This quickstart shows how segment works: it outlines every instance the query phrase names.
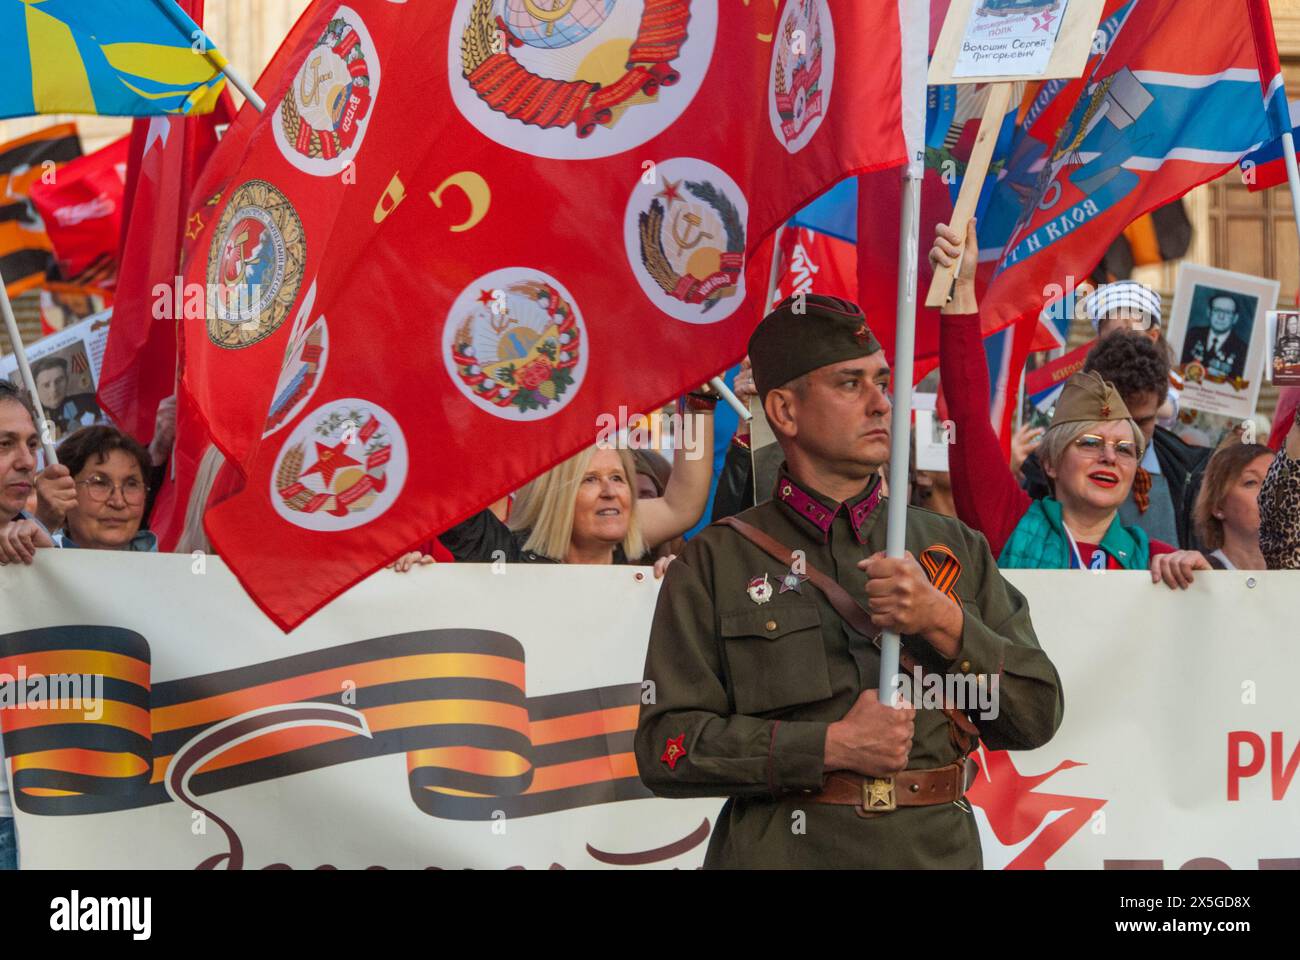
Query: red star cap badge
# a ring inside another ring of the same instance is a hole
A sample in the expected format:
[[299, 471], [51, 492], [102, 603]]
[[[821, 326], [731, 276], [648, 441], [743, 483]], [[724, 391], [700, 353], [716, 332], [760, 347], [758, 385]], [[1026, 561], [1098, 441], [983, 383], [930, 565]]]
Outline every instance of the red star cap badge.
[[871, 338], [872, 334], [866, 322], [864, 320], [855, 332], [854, 337], [860, 342], [865, 342]]
[[674, 738], [667, 739], [666, 747], [664, 753], [661, 757], [661, 761], [665, 763], [669, 766], [670, 770], [674, 770], [677, 762], [686, 755], [686, 751], [684, 747], [684, 738], [685, 734], [683, 733]]

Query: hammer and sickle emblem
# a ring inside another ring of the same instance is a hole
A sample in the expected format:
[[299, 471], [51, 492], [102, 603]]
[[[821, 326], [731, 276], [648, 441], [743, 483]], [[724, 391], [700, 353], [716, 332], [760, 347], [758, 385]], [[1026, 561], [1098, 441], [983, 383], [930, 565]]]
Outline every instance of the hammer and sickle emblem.
[[246, 272], [246, 259], [244, 253], [244, 249], [249, 239], [249, 233], [245, 230], [229, 241], [227, 268], [226, 272], [228, 285], [234, 285], [241, 282]]
[[322, 75], [319, 70], [323, 57], [318, 52], [309, 64], [311, 74], [312, 84], [309, 92], [307, 86], [307, 76], [305, 71], [299, 83], [299, 96], [302, 106], [309, 107], [316, 105], [320, 99], [319, 88], [327, 81], [333, 78], [333, 72], [329, 71]]
[[528, 13], [537, 20], [547, 24], [546, 35], [552, 36], [555, 22], [565, 17], [573, 7], [575, 0], [553, 0], [553, 5], [549, 10], [543, 8], [534, 0], [524, 0], [524, 5]]
[[[713, 235], [701, 228], [702, 220], [696, 213], [686, 213], [684, 217], [687, 225], [684, 231], [679, 229], [680, 222], [683, 218], [680, 213], [673, 219], [672, 236], [678, 247], [679, 253], [697, 246], [705, 239], [712, 239]], [[696, 232], [692, 240], [691, 234], [691, 228], [695, 228]]]

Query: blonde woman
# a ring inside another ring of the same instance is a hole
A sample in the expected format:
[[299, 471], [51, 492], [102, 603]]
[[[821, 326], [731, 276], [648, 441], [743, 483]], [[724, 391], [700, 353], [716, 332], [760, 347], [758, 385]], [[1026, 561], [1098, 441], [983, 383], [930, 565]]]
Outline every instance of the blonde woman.
[[[503, 522], [485, 510], [438, 536], [457, 562], [501, 562], [600, 564], [648, 562], [649, 545], [668, 542], [696, 524], [707, 503], [712, 467], [712, 408], [717, 399], [693, 393], [688, 402], [696, 419], [693, 450], [680, 445], [675, 452], [672, 472], [661, 497], [639, 499], [636, 494], [636, 463], [630, 450], [597, 445], [589, 448], [528, 483], [517, 495], [508, 522]], [[654, 562], [659, 576], [671, 556]]]

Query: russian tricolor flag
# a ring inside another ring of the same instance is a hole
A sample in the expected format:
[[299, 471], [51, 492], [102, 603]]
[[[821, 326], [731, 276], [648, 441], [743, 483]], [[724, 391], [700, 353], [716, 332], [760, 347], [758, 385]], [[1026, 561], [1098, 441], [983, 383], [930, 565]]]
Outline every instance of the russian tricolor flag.
[[1248, 0], [1248, 8], [1259, 67], [1265, 107], [1268, 116], [1271, 139], [1241, 160], [1241, 167], [1250, 191], [1256, 191], [1287, 183], [1286, 155], [1288, 151], [1294, 156], [1294, 137], [1300, 128], [1295, 126], [1286, 96], [1271, 14], [1267, 0]]

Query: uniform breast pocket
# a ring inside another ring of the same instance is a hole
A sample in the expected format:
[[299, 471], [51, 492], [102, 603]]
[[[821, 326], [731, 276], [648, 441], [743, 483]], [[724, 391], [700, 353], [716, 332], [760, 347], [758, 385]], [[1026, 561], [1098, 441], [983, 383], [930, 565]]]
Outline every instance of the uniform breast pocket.
[[827, 661], [818, 608], [811, 604], [792, 604], [722, 615], [721, 628], [738, 713], [754, 715], [798, 704], [817, 702], [829, 698], [831, 693]]

